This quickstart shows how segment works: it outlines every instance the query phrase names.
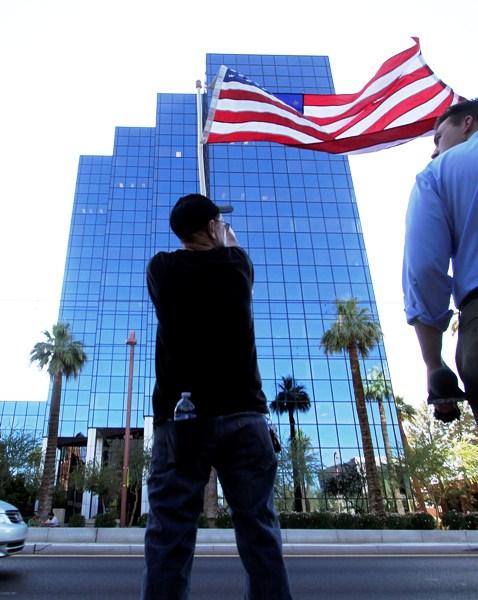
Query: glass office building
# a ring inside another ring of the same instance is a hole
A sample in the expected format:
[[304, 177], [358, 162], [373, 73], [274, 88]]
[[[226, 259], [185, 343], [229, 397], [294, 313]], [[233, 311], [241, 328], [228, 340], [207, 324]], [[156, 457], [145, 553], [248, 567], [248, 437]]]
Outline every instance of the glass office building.
[[[238, 238], [252, 258], [255, 267], [254, 312], [259, 364], [267, 399], [273, 401], [282, 377], [291, 376], [306, 389], [311, 401], [310, 410], [295, 415], [297, 428], [302, 431], [316, 476], [305, 495], [321, 497], [327, 508], [334, 498], [325, 498], [320, 474], [354, 462], [359, 465], [363, 454], [347, 355], [325, 356], [319, 340], [336, 318], [335, 298], [355, 297], [379, 320], [347, 157], [253, 142], [211, 145], [206, 150], [208, 190], [214, 201], [235, 207], [230, 220]], [[156, 323], [145, 285], [145, 268], [150, 257], [157, 251], [178, 248], [178, 241], [169, 229], [169, 210], [179, 196], [198, 191], [196, 95], [192, 94], [158, 94], [155, 127], [117, 127], [112, 156], [81, 156], [79, 165], [59, 318], [70, 323], [74, 337], [84, 342], [89, 359], [79, 379], [64, 384], [61, 413], [60, 446], [79, 444], [86, 448], [86, 460], [102, 454], [102, 440], [122, 435], [124, 429], [129, 351], [126, 341], [129, 331], [136, 331], [131, 427], [149, 439], [152, 427], [150, 398], [154, 379], [154, 343]], [[333, 83], [327, 56], [229, 55], [211, 54], [207, 56], [207, 82], [211, 83], [221, 64], [234, 68], [274, 93], [333, 93]], [[45, 431], [45, 404], [1, 403], [0, 426]], [[377, 460], [386, 455], [377, 407], [369, 404], [369, 415]], [[384, 347], [380, 343], [362, 364], [364, 375], [376, 366], [389, 378]], [[395, 405], [386, 401], [386, 413], [393, 454], [401, 453]], [[277, 494], [284, 499], [291, 496], [286, 465], [278, 477]], [[272, 417], [278, 426], [284, 448], [289, 436], [288, 414]], [[84, 512], [93, 511], [84, 502]]]

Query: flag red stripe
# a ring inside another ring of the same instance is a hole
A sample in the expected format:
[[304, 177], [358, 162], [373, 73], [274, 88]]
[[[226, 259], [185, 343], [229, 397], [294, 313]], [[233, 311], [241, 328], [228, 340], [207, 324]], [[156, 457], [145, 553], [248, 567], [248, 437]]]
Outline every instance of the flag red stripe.
[[[378, 117], [368, 128], [364, 129], [362, 134], [364, 134], [384, 129], [391, 123], [404, 114], [415, 108], [423, 105], [434, 97], [443, 90], [443, 86], [439, 83], [431, 87], [409, 96], [388, 110], [382, 117]], [[349, 130], [356, 124], [360, 122], [380, 109], [383, 103], [377, 105], [372, 105], [363, 110], [362, 113], [335, 133], [335, 137], [342, 136], [343, 133]], [[434, 116], [434, 118], [438, 117], [440, 113], [435, 110], [422, 115], [422, 119], [430, 118]]]
[[387, 60], [379, 69], [372, 79], [357, 93], [349, 94], [325, 94], [316, 96], [316, 106], [334, 106], [351, 103], [363, 94], [376, 80], [392, 71], [411, 58], [416, 54], [419, 54], [419, 43], [418, 39], [414, 46], [401, 52]]
[[406, 140], [423, 135], [432, 129], [436, 119], [435, 117], [404, 126], [387, 130], [336, 140], [327, 141], [304, 145], [298, 143], [292, 138], [284, 135], [278, 134], [258, 132], [239, 132], [218, 135], [211, 133], [208, 142], [215, 143], [254, 141], [269, 141], [300, 148], [304, 148], [338, 154], [350, 152], [390, 142], [390, 146], [394, 146], [402, 140]]
[[248, 90], [232, 89], [221, 90], [219, 97], [220, 100], [226, 99], [231, 100], [259, 102], [267, 106], [268, 105], [274, 106], [294, 114], [300, 114], [296, 109], [278, 100], [273, 100], [266, 96], [260, 93], [255, 93]]
[[299, 124], [295, 121], [273, 113], [260, 113], [245, 111], [239, 113], [221, 110], [217, 110], [215, 116], [215, 122], [228, 124], [233, 123], [245, 123], [250, 122], [252, 128], [256, 121], [275, 124], [284, 126], [319, 139], [329, 140], [334, 139], [335, 136], [322, 132], [317, 131], [317, 129], [310, 126]]
[[[439, 82], [432, 87], [408, 98], [399, 104], [395, 106], [379, 119], [374, 124], [371, 130], [379, 130], [384, 129], [391, 123], [406, 113], [415, 108], [425, 104], [429, 100], [433, 98], [443, 90], [443, 87]], [[430, 113], [422, 116], [423, 119], [430, 118], [437, 118], [441, 113], [440, 109], [435, 109]], [[453, 97], [453, 92], [449, 96]]]
[[[402, 77], [396, 81], [384, 91], [380, 91], [363, 99], [344, 112], [337, 116], [325, 117], [317, 117], [310, 115], [310, 118], [315, 122], [322, 125], [332, 123], [338, 119], [344, 118], [358, 114], [360, 110], [373, 107], [373, 103], [380, 99], [383, 100], [388, 98], [389, 96], [410, 84], [430, 76], [430, 71], [427, 67], [423, 67]], [[315, 106], [328, 106], [324, 103], [320, 104], [323, 95], [304, 94], [304, 107]]]
[[[237, 132], [226, 134], [217, 134], [211, 133], [208, 139], [208, 143], [228, 142], [259, 141], [266, 141], [275, 142], [286, 145], [298, 147], [305, 147], [301, 144], [298, 144], [296, 139], [283, 134], [262, 132], [246, 131], [244, 132]], [[312, 147], [317, 144], [308, 144], [307, 147]], [[317, 146], [321, 146], [323, 142], [318, 142]]]
[[311, 145], [306, 147], [309, 149], [318, 150], [333, 153], [345, 153], [362, 149], [390, 142], [390, 146], [398, 145], [400, 141], [421, 136], [433, 129], [436, 118], [434, 117], [400, 127], [366, 134], [358, 136]]

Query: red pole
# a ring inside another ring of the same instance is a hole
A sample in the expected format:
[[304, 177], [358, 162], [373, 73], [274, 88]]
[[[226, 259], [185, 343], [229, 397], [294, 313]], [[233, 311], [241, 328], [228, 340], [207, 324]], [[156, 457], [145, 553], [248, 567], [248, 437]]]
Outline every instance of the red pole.
[[120, 502], [120, 527], [126, 527], [127, 511], [127, 486], [129, 462], [130, 432], [132, 394], [132, 390], [134, 363], [134, 351], [136, 343], [135, 331], [130, 331], [126, 344], [130, 346], [129, 374], [128, 383], [127, 405], [126, 416], [125, 439], [122, 478], [121, 495]]

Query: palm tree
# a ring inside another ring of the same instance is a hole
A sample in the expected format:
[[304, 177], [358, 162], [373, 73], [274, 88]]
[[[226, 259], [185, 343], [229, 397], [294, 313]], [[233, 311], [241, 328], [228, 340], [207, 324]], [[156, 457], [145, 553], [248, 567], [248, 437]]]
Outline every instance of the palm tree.
[[46, 366], [52, 381], [52, 388], [48, 426], [47, 444], [45, 453], [43, 473], [39, 491], [39, 514], [41, 521], [45, 520], [52, 507], [52, 503], [55, 479], [55, 471], [61, 397], [62, 383], [63, 376], [67, 379], [73, 375], [75, 379], [82, 369], [87, 359], [81, 342], [73, 340], [70, 331], [70, 326], [66, 323], [60, 322], [52, 326], [52, 333], [45, 331], [46, 341], [36, 343], [30, 354], [31, 363], [37, 362], [40, 369]]
[[374, 321], [366, 308], [358, 309], [358, 301], [355, 297], [345, 300], [336, 300], [337, 310], [337, 319], [330, 329], [324, 333], [321, 339], [321, 345], [326, 354], [339, 353], [346, 351], [349, 357], [354, 392], [363, 448], [370, 510], [375, 514], [385, 514], [383, 498], [381, 491], [365, 401], [365, 397], [359, 361], [359, 354], [365, 358], [371, 349], [381, 340], [382, 334], [379, 324]]
[[[296, 431], [295, 412], [307, 412], [311, 405], [310, 398], [303, 385], [298, 384], [292, 376], [282, 377], [282, 383], [279, 384], [279, 391], [275, 398], [270, 404], [270, 408], [274, 413], [279, 414], [287, 413], [289, 418], [291, 448], [295, 449], [297, 436]], [[300, 479], [299, 469], [294, 457], [292, 461], [294, 493], [294, 510], [297, 512], [302, 512], [302, 491]], [[291, 457], [295, 456], [293, 451]]]
[[367, 380], [365, 394], [366, 400], [377, 403], [379, 411], [381, 426], [386, 458], [388, 467], [390, 482], [394, 496], [396, 509], [398, 513], [403, 514], [404, 510], [400, 491], [396, 483], [393, 474], [393, 459], [386, 418], [384, 403], [385, 400], [390, 400], [391, 396], [391, 390], [387, 385], [382, 371], [377, 368], [373, 368], [371, 372], [367, 375]]
[[399, 429], [403, 446], [406, 451], [410, 446], [404, 428], [403, 423], [404, 419], [413, 423], [415, 419], [417, 412], [415, 408], [411, 405], [407, 404], [401, 396], [397, 395], [395, 397], [395, 403], [397, 411]]
[[[402, 442], [405, 451], [405, 455], [410, 455], [411, 450], [403, 424], [404, 420], [413, 422], [417, 413], [416, 409], [411, 405], [407, 404], [402, 397], [397, 395], [395, 399], [399, 429]], [[416, 476], [411, 477], [417, 504], [420, 511], [426, 512], [426, 505], [422, 490], [422, 487]]]

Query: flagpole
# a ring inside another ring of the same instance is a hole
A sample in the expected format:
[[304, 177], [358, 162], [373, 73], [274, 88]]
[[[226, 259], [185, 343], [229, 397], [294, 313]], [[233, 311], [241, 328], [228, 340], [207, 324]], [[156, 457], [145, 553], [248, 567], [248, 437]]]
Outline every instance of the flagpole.
[[205, 173], [204, 156], [203, 133], [203, 118], [202, 105], [201, 80], [196, 80], [197, 100], [197, 143], [198, 163], [199, 181], [200, 193], [206, 196], [206, 182]]

